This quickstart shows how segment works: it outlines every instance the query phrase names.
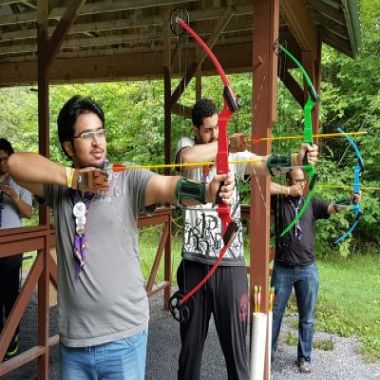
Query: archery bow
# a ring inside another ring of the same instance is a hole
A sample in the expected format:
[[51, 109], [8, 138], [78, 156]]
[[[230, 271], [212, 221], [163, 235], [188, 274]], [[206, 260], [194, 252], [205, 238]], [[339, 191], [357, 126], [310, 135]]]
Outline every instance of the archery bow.
[[[308, 98], [304, 106], [304, 121], [303, 142], [312, 145], [314, 144], [312, 122], [312, 112], [316, 103], [318, 102], [319, 98], [316, 90], [308, 74], [302, 65], [285, 47], [280, 44], [277, 44], [278, 49], [291, 59], [301, 71], [308, 88]], [[280, 235], [281, 238], [285, 236], [296, 224], [302, 216], [308, 207], [315, 192], [315, 187], [318, 177], [316, 172], [314, 166], [307, 162], [307, 152], [304, 158], [304, 164], [303, 168], [309, 179], [309, 191], [300, 210], [296, 214], [294, 218], [287, 226]]]
[[[347, 135], [340, 127], [336, 129], [346, 138], [350, 145], [353, 149], [357, 157], [357, 161], [356, 165], [354, 169], [353, 192], [355, 194], [360, 194], [360, 180], [361, 174], [364, 168], [364, 161], [361, 155], [361, 153], [354, 139]], [[335, 244], [339, 244], [352, 234], [353, 230], [356, 228], [363, 213], [359, 202], [355, 201], [350, 201], [348, 198], [345, 203], [348, 204], [352, 203], [353, 205], [352, 209], [355, 217], [353, 222], [347, 231], [337, 238], [334, 242]]]
[[[219, 131], [218, 140], [218, 147], [216, 161], [216, 168], [217, 174], [229, 174], [228, 151], [228, 140], [227, 131], [228, 123], [234, 113], [240, 108], [236, 97], [230, 85], [227, 77], [221, 65], [216, 57], [204, 41], [183, 19], [188, 19], [187, 12], [181, 9], [177, 9], [172, 12], [171, 17], [171, 28], [174, 33], [178, 35], [184, 33], [191, 35], [209, 57], [216, 69], [221, 79], [224, 86], [223, 98], [224, 102], [223, 110], [218, 114], [218, 127]], [[222, 238], [224, 244], [215, 262], [211, 268], [198, 284], [197, 284], [184, 295], [179, 291], [173, 294], [169, 300], [169, 309], [174, 318], [181, 322], [188, 320], [190, 314], [189, 310], [185, 304], [192, 298], [195, 293], [199, 291], [216, 270], [220, 264], [226, 252], [230, 246], [238, 230], [238, 225], [233, 219], [231, 215], [229, 206], [222, 203], [220, 199], [217, 199], [217, 212], [222, 224]]]

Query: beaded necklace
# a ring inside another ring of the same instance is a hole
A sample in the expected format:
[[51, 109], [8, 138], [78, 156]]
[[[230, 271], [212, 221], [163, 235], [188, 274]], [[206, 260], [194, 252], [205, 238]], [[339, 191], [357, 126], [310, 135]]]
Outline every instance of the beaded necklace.
[[80, 274], [87, 261], [87, 235], [86, 237], [87, 218], [88, 212], [90, 207], [92, 198], [94, 197], [94, 193], [86, 192], [82, 199], [82, 193], [78, 190], [72, 190], [73, 208], [73, 215], [75, 219], [76, 226], [74, 238], [73, 249], [73, 253], [76, 264], [76, 277], [79, 277]]
[[[296, 206], [290, 198], [289, 199], [291, 205], [295, 213], [296, 216], [304, 200], [305, 199], [301, 196], [298, 200]], [[300, 220], [298, 220], [295, 226], [295, 238], [296, 236], [297, 240], [301, 240], [303, 236], [303, 234], [302, 229], [300, 224]]]

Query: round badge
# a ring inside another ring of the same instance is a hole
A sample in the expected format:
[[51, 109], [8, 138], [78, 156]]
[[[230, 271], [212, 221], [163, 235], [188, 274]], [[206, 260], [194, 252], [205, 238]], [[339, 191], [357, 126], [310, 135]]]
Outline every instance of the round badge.
[[79, 202], [76, 203], [73, 208], [73, 213], [75, 217], [83, 217], [85, 215], [86, 211], [86, 206], [84, 202], [79, 201]]
[[80, 224], [76, 226], [76, 230], [77, 234], [82, 235], [84, 234], [85, 230], [85, 225], [81, 224]]
[[115, 197], [120, 197], [122, 193], [120, 187], [116, 185], [114, 188], [114, 193]]
[[76, 223], [77, 227], [79, 225], [85, 225], [86, 223], [86, 216], [79, 216], [81, 217], [76, 217]]

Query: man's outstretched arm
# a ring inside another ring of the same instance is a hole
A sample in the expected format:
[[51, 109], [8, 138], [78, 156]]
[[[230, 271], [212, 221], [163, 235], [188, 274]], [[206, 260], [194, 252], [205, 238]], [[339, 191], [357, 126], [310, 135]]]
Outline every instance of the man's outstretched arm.
[[80, 169], [69, 168], [54, 162], [36, 153], [13, 153], [8, 160], [8, 168], [11, 175], [15, 181], [38, 197], [43, 197], [43, 185], [48, 184], [66, 186], [76, 189], [94, 191], [103, 191], [107, 189], [107, 175], [99, 169], [95, 168], [86, 168]]

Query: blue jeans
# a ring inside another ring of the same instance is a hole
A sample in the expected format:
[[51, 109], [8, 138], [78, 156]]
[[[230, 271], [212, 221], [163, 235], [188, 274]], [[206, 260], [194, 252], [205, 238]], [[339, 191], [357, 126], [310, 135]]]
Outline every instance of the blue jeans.
[[272, 344], [272, 357], [276, 351], [282, 320], [293, 286], [294, 286], [298, 309], [299, 316], [298, 333], [298, 345], [297, 352], [298, 360], [304, 359], [310, 363], [311, 357], [314, 322], [319, 284], [318, 271], [316, 263], [305, 266], [286, 267], [275, 263], [273, 270], [271, 284], [275, 289], [275, 301], [273, 311]]
[[144, 380], [145, 376], [146, 353], [147, 343], [147, 331], [143, 332], [134, 336], [127, 338], [95, 346], [77, 348], [64, 346], [60, 343], [60, 371], [62, 380], [95, 380], [99, 379], [106, 380]]

